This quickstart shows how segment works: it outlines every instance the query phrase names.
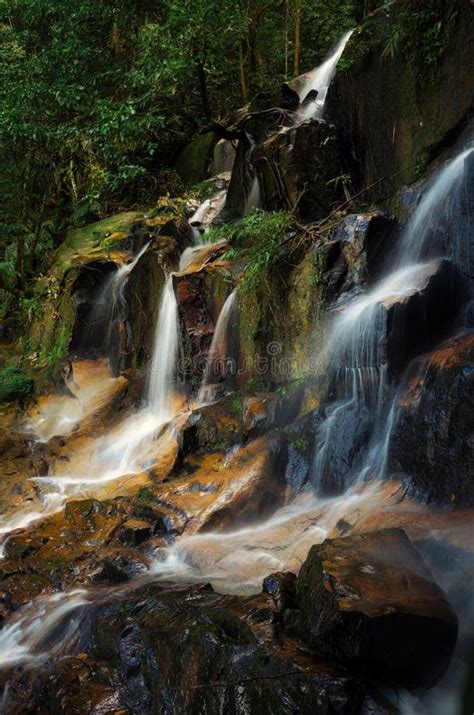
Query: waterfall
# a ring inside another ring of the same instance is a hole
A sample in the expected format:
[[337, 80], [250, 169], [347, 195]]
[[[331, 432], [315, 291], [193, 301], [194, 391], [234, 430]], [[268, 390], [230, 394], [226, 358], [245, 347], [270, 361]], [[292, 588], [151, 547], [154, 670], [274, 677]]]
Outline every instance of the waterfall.
[[179, 271], [182, 271], [193, 262], [197, 254], [202, 250], [204, 245], [210, 245], [206, 236], [213, 220], [220, 212], [223, 207], [227, 193], [227, 189], [222, 189], [217, 192], [211, 197], [202, 202], [189, 221], [193, 232], [193, 239], [198, 244], [185, 249], [180, 256]]
[[227, 189], [221, 189], [209, 198], [203, 201], [193, 215], [189, 220], [191, 226], [193, 231], [193, 235], [195, 239], [199, 239], [201, 235], [207, 231], [212, 221], [220, 212], [223, 207], [227, 193]]
[[[426, 259], [433, 255], [446, 255], [467, 265], [468, 272], [470, 263], [467, 241], [466, 215], [470, 216], [469, 203], [464, 195], [467, 167], [466, 159], [474, 154], [471, 148], [462, 152], [439, 171], [408, 223], [390, 261], [387, 273], [368, 293], [355, 299], [334, 319], [328, 343], [328, 361], [330, 365], [330, 390], [336, 395], [336, 401], [326, 406], [324, 419], [317, 431], [317, 449], [313, 464], [313, 482], [318, 493], [326, 493], [331, 479], [344, 489], [356, 482], [371, 476], [384, 477], [391, 432], [396, 421], [395, 394], [387, 380], [386, 327], [387, 309], [394, 303], [414, 293], [422, 287], [433, 264]], [[440, 233], [443, 241], [436, 241]]]
[[149, 246], [149, 241], [139, 252], [132, 261], [119, 267], [106, 281], [96, 300], [88, 318], [88, 325], [81, 342], [82, 347], [102, 345], [108, 358], [112, 354], [114, 346], [114, 340], [117, 336], [117, 325], [123, 314], [126, 306], [124, 295], [124, 290], [129, 276]]
[[257, 176], [254, 176], [251, 182], [249, 191], [245, 207], [245, 214], [243, 215], [247, 215], [255, 208], [260, 208], [261, 204], [260, 192], [260, 188]]
[[230, 334], [234, 325], [231, 321], [235, 318], [237, 301], [237, 292], [235, 288], [234, 290], [227, 298], [220, 312], [213, 336], [207, 359], [204, 375], [198, 395], [198, 403], [203, 404], [214, 401], [216, 397], [217, 385], [213, 383], [220, 377], [228, 375], [230, 371], [234, 375], [233, 365], [229, 363], [232, 359], [229, 353]]
[[179, 331], [178, 308], [173, 285], [173, 276], [171, 273], [167, 278], [161, 301], [154, 341], [153, 355], [151, 364], [148, 397], [151, 413], [161, 421], [165, 422], [172, 418], [171, 398], [174, 392], [176, 368], [176, 360], [179, 348]]
[[474, 161], [474, 148], [471, 146], [462, 152], [445, 166], [436, 176], [420, 202], [405, 230], [399, 245], [391, 269], [398, 268], [422, 261], [427, 255], [444, 255], [451, 258], [469, 275], [473, 275], [471, 267], [472, 260], [469, 254], [469, 238], [473, 228], [474, 216], [473, 195], [467, 184], [468, 163]]
[[[336, 71], [337, 64], [353, 31], [351, 30], [344, 34], [332, 49], [322, 64], [307, 74], [307, 78], [299, 92], [300, 100], [303, 106], [300, 110], [300, 116], [302, 121], [310, 118], [321, 118], [328, 90]], [[318, 93], [313, 99], [308, 98], [310, 92]], [[306, 97], [308, 101], [305, 102]]]

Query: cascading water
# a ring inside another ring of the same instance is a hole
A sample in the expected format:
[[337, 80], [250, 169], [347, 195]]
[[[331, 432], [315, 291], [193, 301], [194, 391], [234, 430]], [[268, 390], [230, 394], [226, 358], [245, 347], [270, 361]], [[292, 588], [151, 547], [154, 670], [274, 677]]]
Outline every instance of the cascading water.
[[391, 431], [396, 420], [396, 412], [393, 388], [387, 382], [386, 325], [387, 311], [393, 303], [401, 301], [421, 289], [433, 263], [422, 262], [435, 255], [446, 255], [460, 262], [465, 273], [470, 274], [470, 260], [467, 244], [470, 211], [466, 183], [467, 161], [474, 156], [474, 150], [468, 147], [439, 171], [408, 223], [390, 261], [387, 273], [374, 288], [365, 295], [356, 299], [334, 319], [328, 346], [328, 359], [331, 367], [330, 388], [340, 399], [325, 407], [326, 415], [317, 432], [317, 449], [313, 465], [313, 481], [319, 493], [327, 493], [328, 489], [344, 490], [352, 484], [371, 476], [384, 477]]
[[422, 262], [426, 257], [445, 256], [454, 260], [465, 274], [473, 277], [472, 258], [469, 254], [469, 238], [473, 228], [474, 212], [472, 189], [468, 184], [468, 175], [474, 175], [474, 149], [471, 145], [448, 163], [436, 176], [417, 207], [404, 232], [393, 261], [390, 266], [391, 270]]
[[96, 346], [101, 345], [109, 358], [114, 348], [114, 344], [117, 334], [117, 327], [125, 308], [124, 290], [129, 276], [149, 246], [147, 242], [132, 261], [119, 267], [106, 281], [95, 302], [87, 321], [87, 326], [81, 344], [86, 347], [90, 345]]
[[[147, 403], [144, 409], [126, 418], [123, 422], [83, 450], [77, 449], [73, 460], [58, 468], [54, 473], [32, 479], [41, 491], [41, 497], [36, 509], [15, 514], [12, 518], [0, 517], [0, 535], [8, 536], [13, 530], [26, 527], [33, 522], [62, 510], [68, 498], [85, 490], [98, 487], [128, 474], [137, 474], [145, 468], [150, 441], [164, 425], [172, 419], [175, 413], [172, 399], [175, 389], [176, 360], [179, 349], [179, 329], [177, 304], [170, 275], [167, 279], [159, 308], [153, 353], [150, 369]], [[121, 285], [139, 259], [140, 253], [133, 262], [124, 267], [120, 277]], [[172, 435], [165, 430], [160, 437], [160, 442], [165, 448]], [[6, 542], [4, 541], [0, 550], [1, 559]]]
[[[300, 115], [301, 121], [312, 118], [321, 118], [328, 90], [332, 80], [336, 71], [337, 64], [353, 32], [351, 29], [343, 35], [328, 55], [322, 64], [307, 74], [307, 78], [299, 92], [300, 100], [303, 105], [300, 111]], [[310, 92], [317, 93], [314, 99], [308, 98]], [[308, 101], [304, 102], [307, 97]]]
[[214, 401], [216, 397], [218, 386], [216, 383], [219, 378], [234, 374], [234, 365], [227, 363], [233, 359], [229, 354], [228, 346], [231, 340], [236, 316], [237, 296], [237, 292], [235, 289], [228, 297], [225, 302], [219, 315], [213, 336], [207, 359], [204, 376], [202, 382], [198, 395], [198, 403], [203, 404]]
[[189, 220], [189, 222], [193, 230], [193, 234], [195, 239], [199, 237], [208, 230], [212, 220], [218, 215], [224, 204], [227, 192], [227, 189], [221, 189], [212, 196], [201, 203], [201, 204]]
[[227, 193], [227, 189], [221, 189], [208, 199], [201, 204], [189, 220], [193, 233], [194, 240], [198, 244], [186, 248], [180, 256], [179, 271], [183, 271], [192, 263], [203, 247], [210, 245], [206, 237], [212, 222], [220, 212], [224, 205]]
[[261, 206], [260, 188], [259, 181], [256, 175], [252, 180], [250, 186], [249, 193], [246, 201], [245, 210], [245, 215], [248, 215], [252, 210]]
[[148, 399], [151, 412], [160, 422], [165, 422], [171, 419], [173, 412], [170, 401], [174, 391], [176, 367], [176, 360], [179, 348], [179, 331], [178, 308], [173, 285], [173, 278], [172, 273], [167, 279], [163, 293], [155, 335], [155, 340], [150, 372]]

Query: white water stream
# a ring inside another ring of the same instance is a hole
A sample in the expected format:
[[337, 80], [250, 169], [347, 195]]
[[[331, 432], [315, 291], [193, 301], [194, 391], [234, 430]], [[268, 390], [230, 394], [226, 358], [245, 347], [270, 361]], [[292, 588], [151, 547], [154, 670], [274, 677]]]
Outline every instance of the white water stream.
[[237, 296], [237, 292], [235, 288], [225, 301], [219, 315], [208, 354], [205, 370], [201, 386], [198, 395], [198, 404], [205, 404], [215, 401], [217, 388], [216, 381], [220, 378], [232, 373], [233, 363], [228, 364], [227, 361], [233, 361], [233, 356], [229, 354], [228, 346], [231, 341], [236, 316]]
[[88, 324], [83, 336], [82, 342], [84, 346], [95, 345], [103, 345], [108, 356], [113, 348], [113, 341], [117, 331], [117, 321], [120, 317], [125, 304], [124, 291], [129, 276], [148, 248], [148, 242], [137, 254], [132, 261], [121, 266], [107, 279], [96, 300], [88, 319]]
[[[343, 35], [330, 52], [322, 64], [307, 74], [305, 81], [299, 92], [300, 101], [303, 105], [299, 112], [301, 121], [313, 118], [321, 118], [328, 90], [336, 71], [337, 64], [343, 53], [353, 31], [351, 29]], [[305, 99], [312, 90], [318, 93], [315, 99], [304, 104]]]
[[[340, 403], [328, 408], [326, 419], [318, 430], [319, 448], [313, 466], [313, 482], [319, 490], [324, 471], [335, 457], [341, 439], [340, 428], [346, 415], [354, 420], [371, 419], [370, 438], [363, 463], [351, 477], [351, 483], [373, 476], [384, 478], [390, 440], [390, 434], [397, 419], [394, 395], [387, 384], [386, 327], [386, 308], [423, 289], [433, 269], [434, 261], [425, 262], [427, 257], [446, 256], [470, 266], [470, 257], [466, 246], [465, 229], [466, 217], [460, 199], [465, 181], [467, 159], [474, 151], [468, 147], [438, 171], [404, 230], [384, 276], [370, 291], [354, 300], [334, 320], [328, 344], [328, 358], [335, 381], [342, 387], [343, 395]], [[445, 243], [435, 242], [441, 227], [444, 232]]]

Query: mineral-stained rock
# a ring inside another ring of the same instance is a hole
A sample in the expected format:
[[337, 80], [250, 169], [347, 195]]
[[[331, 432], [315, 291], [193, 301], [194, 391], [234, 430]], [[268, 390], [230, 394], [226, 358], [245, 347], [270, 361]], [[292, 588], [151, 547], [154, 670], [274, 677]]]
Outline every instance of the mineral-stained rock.
[[205, 530], [223, 530], [232, 525], [250, 521], [270, 512], [285, 500], [285, 473], [287, 458], [286, 437], [281, 433], [277, 432], [268, 436], [256, 439], [230, 453], [226, 456], [217, 453], [205, 455], [195, 460], [195, 467], [190, 476], [177, 479], [156, 489], [155, 494], [161, 505], [171, 508], [181, 513], [187, 522], [187, 531]]
[[296, 634], [318, 652], [332, 655], [370, 676], [389, 680], [411, 687], [429, 687], [436, 683], [448, 667], [457, 638], [457, 618], [417, 551], [413, 547], [405, 533], [399, 529], [383, 529], [378, 531], [327, 540], [320, 545], [312, 547], [295, 584], [295, 590], [300, 610], [288, 610], [284, 615], [288, 631]]
[[191, 358], [190, 370], [201, 381], [204, 372], [205, 360], [219, 314], [222, 307], [232, 288], [229, 278], [229, 263], [221, 257], [226, 247], [226, 242], [221, 242], [216, 245], [205, 247], [200, 251], [196, 252], [194, 260], [174, 277], [174, 285], [182, 323], [186, 357]]
[[458, 507], [474, 505], [474, 332], [465, 332], [446, 342], [433, 352], [415, 362], [411, 367], [400, 390], [397, 402], [398, 412], [396, 422], [391, 435], [389, 453], [389, 466], [391, 474], [405, 480], [415, 495], [431, 502]]

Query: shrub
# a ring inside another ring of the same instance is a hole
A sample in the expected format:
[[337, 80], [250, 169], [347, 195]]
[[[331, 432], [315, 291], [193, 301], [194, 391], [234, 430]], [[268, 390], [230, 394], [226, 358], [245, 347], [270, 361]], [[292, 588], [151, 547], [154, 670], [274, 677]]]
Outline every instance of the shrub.
[[13, 367], [7, 367], [0, 370], [0, 402], [19, 401], [24, 400], [32, 394], [34, 387], [34, 382], [32, 378], [24, 373], [20, 369]]

